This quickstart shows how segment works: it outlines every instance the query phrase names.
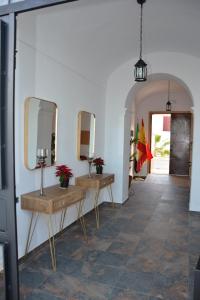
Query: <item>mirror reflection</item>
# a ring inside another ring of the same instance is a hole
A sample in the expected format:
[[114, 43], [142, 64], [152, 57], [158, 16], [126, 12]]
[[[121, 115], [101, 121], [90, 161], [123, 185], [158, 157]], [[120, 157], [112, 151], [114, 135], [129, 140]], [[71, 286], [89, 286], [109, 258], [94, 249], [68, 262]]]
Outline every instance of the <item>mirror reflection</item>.
[[91, 113], [83, 111], [80, 111], [78, 117], [78, 125], [79, 123], [78, 129], [79, 127], [78, 134], [78, 159], [81, 160], [86, 160], [90, 157], [94, 157], [95, 139], [95, 115]]
[[54, 164], [56, 160], [56, 138], [57, 116], [57, 105], [53, 102], [48, 101], [35, 98], [28, 98], [25, 103], [25, 163], [26, 167], [30, 169], [34, 169], [39, 167], [38, 163], [37, 156], [38, 149], [47, 149], [48, 156], [45, 164], [46, 166], [50, 166]]

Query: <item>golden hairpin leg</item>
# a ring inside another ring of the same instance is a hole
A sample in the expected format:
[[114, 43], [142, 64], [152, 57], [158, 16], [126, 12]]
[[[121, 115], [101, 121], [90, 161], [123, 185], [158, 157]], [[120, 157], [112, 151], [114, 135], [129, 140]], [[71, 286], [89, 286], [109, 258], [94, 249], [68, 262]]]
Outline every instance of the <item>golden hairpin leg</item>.
[[113, 196], [112, 190], [112, 186], [110, 185], [107, 187], [108, 191], [109, 197], [112, 203], [112, 207], [114, 208], [115, 206]]
[[37, 213], [36, 217], [34, 222], [33, 223], [35, 213], [33, 212], [32, 211], [31, 218], [29, 227], [27, 239], [26, 243], [25, 254], [27, 254], [30, 247], [30, 246], [33, 236], [35, 230], [39, 215], [39, 213]]
[[59, 228], [60, 226], [60, 231], [62, 231], [64, 226], [64, 223], [67, 211], [67, 208], [66, 208], [62, 210], [61, 215], [60, 225]]
[[86, 226], [85, 220], [83, 214], [83, 209], [84, 201], [85, 199], [81, 201], [80, 200], [79, 205], [76, 205], [77, 211], [78, 213], [77, 220], [80, 220], [80, 222], [83, 232], [85, 240], [88, 242], [88, 240]]
[[100, 220], [99, 215], [99, 211], [98, 202], [100, 191], [98, 188], [95, 194], [94, 205], [96, 220], [97, 229], [99, 229]]
[[56, 271], [56, 259], [55, 242], [53, 230], [52, 221], [51, 215], [49, 215], [48, 218], [48, 227], [49, 241], [51, 257], [53, 271]]

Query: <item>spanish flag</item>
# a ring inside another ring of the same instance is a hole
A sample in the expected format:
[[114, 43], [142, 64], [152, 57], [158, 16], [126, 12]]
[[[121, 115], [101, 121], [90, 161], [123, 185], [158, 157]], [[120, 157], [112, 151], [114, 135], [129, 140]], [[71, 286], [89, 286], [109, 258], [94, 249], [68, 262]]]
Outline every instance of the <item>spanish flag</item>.
[[144, 126], [144, 122], [142, 118], [142, 123], [139, 132], [137, 147], [138, 153], [137, 168], [136, 166], [137, 173], [140, 172], [143, 164], [146, 160], [151, 160], [153, 157], [150, 150], [149, 146], [146, 142], [145, 131]]

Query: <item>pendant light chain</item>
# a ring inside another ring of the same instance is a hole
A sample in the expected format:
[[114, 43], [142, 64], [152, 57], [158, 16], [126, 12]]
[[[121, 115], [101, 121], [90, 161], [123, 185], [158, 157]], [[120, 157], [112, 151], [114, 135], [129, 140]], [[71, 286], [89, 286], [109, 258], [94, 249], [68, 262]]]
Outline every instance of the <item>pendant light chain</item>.
[[170, 80], [168, 80], [168, 101], [170, 101], [170, 92], [171, 84]]
[[168, 80], [168, 102], [170, 99], [170, 80]]
[[143, 35], [143, 4], [141, 4], [141, 8], [140, 21], [140, 59], [142, 59], [142, 49]]

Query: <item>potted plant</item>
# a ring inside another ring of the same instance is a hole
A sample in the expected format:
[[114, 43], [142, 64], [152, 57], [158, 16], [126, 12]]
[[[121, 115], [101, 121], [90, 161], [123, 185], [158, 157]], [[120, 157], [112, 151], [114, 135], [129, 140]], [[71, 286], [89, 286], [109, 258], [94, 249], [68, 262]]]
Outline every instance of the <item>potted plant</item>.
[[102, 174], [103, 172], [103, 170], [104, 160], [100, 157], [97, 158], [93, 160], [93, 165], [96, 166], [96, 174]]
[[72, 171], [68, 166], [64, 165], [58, 165], [60, 166], [56, 166], [56, 177], [59, 177], [60, 185], [63, 188], [67, 188], [69, 184], [69, 178], [73, 176]]

